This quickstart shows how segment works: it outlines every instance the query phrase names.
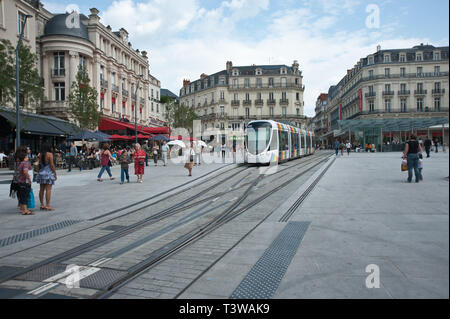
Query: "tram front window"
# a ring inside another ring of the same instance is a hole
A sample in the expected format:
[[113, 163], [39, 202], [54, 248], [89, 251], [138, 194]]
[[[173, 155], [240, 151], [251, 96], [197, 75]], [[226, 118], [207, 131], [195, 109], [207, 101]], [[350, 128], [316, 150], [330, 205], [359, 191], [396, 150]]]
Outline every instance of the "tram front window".
[[272, 127], [270, 123], [266, 123], [252, 123], [248, 125], [247, 131], [246, 142], [249, 153], [256, 155], [264, 151], [269, 145]]

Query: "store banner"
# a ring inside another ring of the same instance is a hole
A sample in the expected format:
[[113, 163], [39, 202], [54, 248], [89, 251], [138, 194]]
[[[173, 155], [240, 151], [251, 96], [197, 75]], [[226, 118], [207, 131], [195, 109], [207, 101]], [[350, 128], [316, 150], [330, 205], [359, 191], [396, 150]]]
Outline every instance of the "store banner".
[[358, 94], [358, 101], [359, 111], [362, 111], [362, 89], [359, 89]]

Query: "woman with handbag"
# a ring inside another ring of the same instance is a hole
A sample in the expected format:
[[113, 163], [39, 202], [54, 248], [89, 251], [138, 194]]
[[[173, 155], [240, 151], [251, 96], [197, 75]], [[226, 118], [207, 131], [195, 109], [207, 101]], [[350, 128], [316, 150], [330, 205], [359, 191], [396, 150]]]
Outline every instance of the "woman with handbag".
[[188, 169], [189, 173], [188, 177], [189, 176], [192, 176], [192, 169], [194, 165], [194, 160], [195, 152], [193, 148], [193, 143], [191, 142], [189, 147], [187, 148], [185, 153], [186, 158], [186, 162], [184, 167]]
[[403, 159], [407, 159], [408, 173], [408, 177], [407, 182], [410, 183], [412, 182], [413, 170], [414, 172], [416, 184], [420, 182], [420, 178], [421, 176], [418, 168], [419, 158], [418, 153], [422, 153], [422, 149], [419, 143], [418, 143], [416, 135], [412, 134], [409, 141], [406, 143], [405, 148], [403, 154]]
[[[36, 181], [40, 186], [39, 198], [40, 200], [40, 210], [54, 211], [54, 208], [50, 207], [51, 193], [52, 187], [57, 179], [56, 171], [54, 163], [52, 150], [50, 144], [46, 143], [42, 146], [41, 152], [39, 156], [40, 160], [40, 168], [39, 172], [36, 177]], [[45, 192], [46, 206], [44, 206], [44, 194]]]
[[103, 181], [101, 178], [105, 170], [106, 170], [110, 178], [110, 180], [114, 180], [110, 169], [111, 163], [111, 161], [115, 161], [111, 154], [109, 150], [109, 144], [105, 143], [103, 146], [103, 149], [100, 155], [100, 159], [101, 169], [98, 175], [97, 179], [99, 182]]
[[135, 175], [137, 175], [137, 180], [138, 184], [143, 182], [142, 178], [144, 174], [146, 153], [145, 152], [141, 147], [139, 143], [135, 143], [135, 151], [133, 155], [135, 162], [134, 166], [135, 170]]

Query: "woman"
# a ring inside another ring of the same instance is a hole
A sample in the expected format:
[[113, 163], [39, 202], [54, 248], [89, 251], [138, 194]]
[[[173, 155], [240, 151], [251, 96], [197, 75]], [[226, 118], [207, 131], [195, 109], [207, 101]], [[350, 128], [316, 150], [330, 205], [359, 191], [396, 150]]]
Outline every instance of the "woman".
[[419, 143], [418, 143], [416, 135], [412, 134], [409, 141], [406, 143], [404, 152], [403, 153], [403, 159], [407, 158], [408, 172], [408, 178], [407, 182], [410, 183], [412, 182], [413, 169], [414, 170], [415, 180], [418, 184], [420, 180], [420, 173], [418, 167], [419, 158], [418, 153], [422, 153], [422, 149]]
[[157, 165], [159, 154], [159, 147], [156, 141], [155, 140], [153, 147], [153, 158], [155, 165], [156, 167]]
[[100, 155], [100, 161], [101, 169], [98, 175], [97, 181], [101, 182], [103, 181], [101, 178], [105, 170], [106, 170], [110, 178], [110, 180], [114, 180], [110, 168], [111, 164], [109, 163], [114, 160], [109, 149], [109, 144], [105, 143], [103, 146], [103, 149]]
[[[54, 211], [55, 210], [50, 206], [51, 194], [52, 187], [57, 179], [57, 176], [54, 162], [53, 155], [50, 144], [46, 143], [43, 144], [41, 152], [39, 156], [40, 158], [40, 164], [41, 168], [39, 172], [36, 177], [36, 181], [40, 186], [39, 198], [40, 200], [40, 210]], [[44, 192], [45, 194], [46, 202], [46, 206], [44, 206]]]
[[144, 174], [145, 162], [145, 158], [146, 154], [144, 150], [141, 147], [139, 143], [135, 143], [135, 151], [133, 155], [135, 162], [134, 166], [135, 170], [135, 175], [137, 175], [137, 180], [138, 184], [143, 182], [142, 178]]
[[27, 155], [26, 150], [19, 149], [16, 154], [16, 159], [18, 160], [19, 164], [17, 168], [17, 195], [19, 203], [20, 211], [22, 215], [34, 215], [34, 213], [27, 208], [27, 204], [32, 182], [29, 173], [32, 169], [29, 159]]
[[189, 147], [186, 149], [185, 156], [186, 162], [184, 167], [188, 169], [189, 173], [188, 177], [189, 176], [192, 176], [192, 169], [194, 165], [194, 160], [195, 152], [193, 148], [193, 143], [191, 142]]

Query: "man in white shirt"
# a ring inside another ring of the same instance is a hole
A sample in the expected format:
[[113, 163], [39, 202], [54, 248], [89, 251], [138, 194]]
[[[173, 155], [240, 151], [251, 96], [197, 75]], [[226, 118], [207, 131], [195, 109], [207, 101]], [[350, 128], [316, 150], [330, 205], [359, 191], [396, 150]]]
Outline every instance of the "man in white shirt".
[[195, 152], [195, 159], [194, 161], [195, 165], [199, 165], [201, 164], [200, 162], [201, 146], [199, 142], [195, 142], [194, 150]]
[[347, 140], [346, 147], [346, 148], [348, 155], [349, 156], [351, 148], [351, 143], [348, 141]]
[[[7, 157], [7, 154], [6, 156], [3, 150], [1, 151], [0, 152], [0, 164], [3, 163], [5, 157]], [[1, 168], [1, 164], [0, 166]]]

